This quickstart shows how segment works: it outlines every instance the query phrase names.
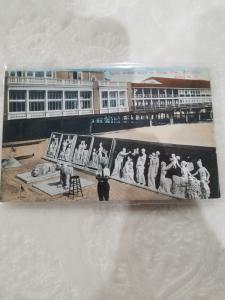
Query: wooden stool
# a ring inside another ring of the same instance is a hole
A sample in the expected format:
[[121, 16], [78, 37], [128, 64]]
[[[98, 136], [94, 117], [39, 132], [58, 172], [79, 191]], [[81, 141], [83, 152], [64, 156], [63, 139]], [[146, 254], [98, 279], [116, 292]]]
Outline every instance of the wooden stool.
[[76, 175], [72, 176], [70, 178], [69, 195], [68, 195], [69, 197], [71, 193], [73, 196], [73, 200], [74, 198], [74, 196], [78, 196], [80, 192], [83, 198], [82, 186], [81, 188], [81, 186], [80, 177]]

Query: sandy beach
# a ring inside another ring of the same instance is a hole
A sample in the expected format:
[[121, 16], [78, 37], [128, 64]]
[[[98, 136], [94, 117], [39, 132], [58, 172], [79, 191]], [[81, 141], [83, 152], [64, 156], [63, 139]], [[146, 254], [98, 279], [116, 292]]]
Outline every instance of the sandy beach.
[[215, 147], [214, 137], [213, 133], [213, 122], [208, 123], [186, 124], [180, 124], [157, 126], [145, 127], [115, 131], [98, 134], [105, 137], [129, 139], [164, 143], [180, 144], [185, 145], [191, 145], [200, 146]]

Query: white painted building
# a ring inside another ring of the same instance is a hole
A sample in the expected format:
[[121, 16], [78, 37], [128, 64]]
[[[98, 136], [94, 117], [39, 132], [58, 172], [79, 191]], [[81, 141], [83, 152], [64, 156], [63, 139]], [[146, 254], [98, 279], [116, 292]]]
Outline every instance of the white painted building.
[[200, 103], [211, 103], [211, 95], [210, 82], [205, 80], [176, 79], [170, 78], [162, 78], [152, 77], [147, 79], [141, 83], [132, 83], [132, 104], [135, 109], [144, 108], [174, 106], [174, 107], [179, 106], [192, 104], [194, 105]]

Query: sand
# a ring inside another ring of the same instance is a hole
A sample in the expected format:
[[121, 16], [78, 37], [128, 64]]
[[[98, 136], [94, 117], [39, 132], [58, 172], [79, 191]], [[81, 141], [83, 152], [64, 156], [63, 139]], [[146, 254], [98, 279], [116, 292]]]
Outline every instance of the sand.
[[138, 140], [155, 142], [166, 143], [178, 144], [189, 145], [215, 147], [213, 132], [213, 123], [211, 122], [209, 123], [185, 124], [181, 124], [169, 125], [145, 127], [116, 131], [98, 134], [105, 137], [120, 138]]

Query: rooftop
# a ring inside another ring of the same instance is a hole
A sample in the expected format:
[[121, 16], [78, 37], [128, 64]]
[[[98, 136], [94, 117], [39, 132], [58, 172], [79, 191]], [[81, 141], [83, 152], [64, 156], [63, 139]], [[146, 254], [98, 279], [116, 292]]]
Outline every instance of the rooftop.
[[169, 78], [159, 77], [150, 77], [146, 79], [141, 83], [132, 83], [132, 87], [163, 87], [182, 88], [210, 88], [210, 81], [206, 80], [186, 79]]

